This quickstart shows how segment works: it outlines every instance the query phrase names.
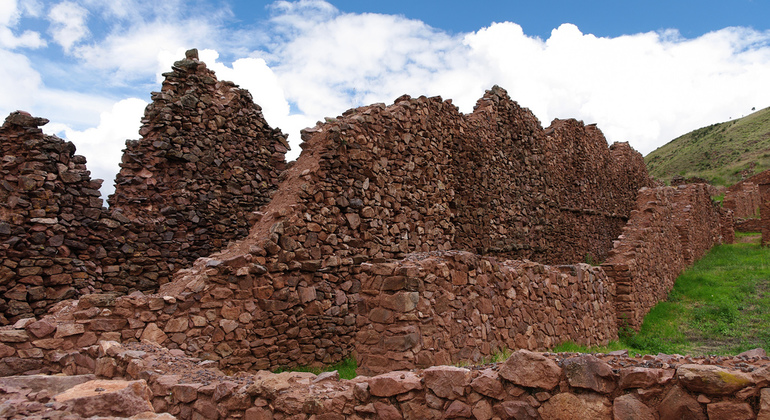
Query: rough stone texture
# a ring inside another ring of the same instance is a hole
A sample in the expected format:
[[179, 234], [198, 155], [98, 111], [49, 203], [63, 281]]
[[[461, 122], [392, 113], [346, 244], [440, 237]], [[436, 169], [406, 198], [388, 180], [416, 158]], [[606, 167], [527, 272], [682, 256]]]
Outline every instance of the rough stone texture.
[[744, 219], [755, 218], [758, 216], [758, 212], [761, 201], [761, 197], [759, 191], [759, 185], [754, 181], [758, 181], [758, 178], [754, 179], [751, 178], [737, 183], [727, 188], [722, 203], [725, 208], [732, 210], [736, 219]]
[[400, 261], [362, 265], [361, 283], [356, 350], [360, 374], [384, 373], [394, 368], [405, 369], [466, 361], [476, 362], [502, 348], [542, 350], [569, 340], [588, 346], [606, 342], [617, 337], [613, 301], [613, 286], [600, 268], [582, 264], [553, 267], [525, 261], [508, 261], [500, 263], [490, 257], [481, 257], [465, 252], [446, 251], [430, 253], [413, 254]]
[[150, 402], [152, 393], [144, 380], [133, 381], [101, 380], [93, 380], [73, 387], [52, 397], [54, 401], [67, 404], [67, 411], [71, 411], [85, 417], [98, 416], [116, 416], [127, 417], [141, 413], [154, 411]]
[[[233, 418], [266, 419], [304, 418], [335, 419], [413, 418], [436, 419], [451, 417], [550, 419], [654, 418], [667, 419], [705, 419], [707, 411], [710, 418], [766, 418], [767, 388], [746, 393], [743, 389], [731, 395], [713, 394], [708, 391], [690, 391], [678, 381], [688, 372], [703, 373], [703, 381], [710, 373], [691, 366], [722, 366], [726, 371], [750, 373], [762, 377], [770, 361], [767, 357], [695, 357], [672, 355], [649, 356], [633, 358], [626, 355], [593, 355], [599, 362], [607, 364], [612, 370], [626, 369], [654, 371], [645, 377], [670, 379], [623, 391], [614, 377], [614, 392], [604, 395], [570, 385], [568, 369], [562, 370], [554, 380], [558, 385], [546, 392], [541, 387], [517, 387], [496, 371], [505, 371], [503, 363], [478, 369], [468, 369], [446, 366], [411, 372], [392, 372], [372, 377], [361, 376], [351, 380], [341, 380], [334, 374], [317, 375], [301, 372], [268, 373], [264, 371], [226, 375], [211, 363], [183, 356], [176, 350], [167, 350], [152, 344], [102, 342], [97, 345], [72, 349], [60, 359], [47, 358], [46, 368], [54, 371], [57, 365], [65, 371], [86, 369], [88, 357], [112, 361], [115, 381], [103, 380], [99, 387], [85, 386], [91, 393], [102, 394], [114, 387], [124, 387], [127, 381], [146, 381], [151, 397], [137, 399], [152, 402], [152, 411], [184, 418]], [[55, 393], [39, 387], [28, 387], [32, 382], [0, 382], [0, 415], [13, 419], [34, 417], [61, 418], [64, 414], [75, 416], [74, 408], [53, 400]], [[571, 365], [597, 362], [573, 353], [561, 354], [528, 354], [538, 364]], [[124, 400], [116, 400], [104, 409], [111, 410], [126, 405]], [[522, 366], [521, 360], [510, 365]], [[590, 371], [589, 366], [577, 370]]]
[[518, 385], [531, 388], [541, 388], [549, 391], [558, 385], [562, 373], [562, 369], [550, 359], [545, 357], [541, 354], [524, 350], [518, 350], [512, 354], [500, 368], [499, 373], [501, 377]]
[[677, 377], [684, 387], [693, 392], [702, 392], [714, 395], [728, 395], [755, 384], [754, 380], [751, 376], [739, 371], [730, 371], [717, 366], [711, 366], [684, 364], [677, 371]]
[[617, 382], [616, 376], [608, 364], [591, 355], [584, 355], [565, 360], [562, 366], [569, 382], [570, 386], [578, 388], [590, 389], [596, 392], [604, 394], [608, 394], [613, 392]]
[[703, 255], [715, 244], [733, 242], [732, 215], [710, 199], [714, 188], [705, 184], [688, 184], [675, 187], [644, 188], [639, 191], [636, 207], [606, 262], [602, 266], [608, 277], [614, 281], [616, 294], [615, 303], [619, 327], [639, 328], [643, 318], [658, 301], [666, 298], [680, 272]]
[[637, 398], [630, 394], [626, 394], [615, 399], [613, 403], [613, 416], [614, 420], [655, 420], [655, 416], [647, 405], [643, 403]]
[[712, 403], [707, 405], [707, 413], [709, 420], [750, 420], [755, 418], [755, 415], [751, 407], [748, 403], [743, 402], [721, 401], [723, 402]]
[[172, 72], [166, 73], [162, 91], [153, 95], [153, 101], [147, 108], [140, 133], [144, 138], [127, 142], [110, 209], [103, 208], [99, 190], [103, 180], [91, 180], [84, 156], [75, 155], [75, 146], [56, 137], [44, 135], [38, 127], [48, 121], [19, 111], [11, 114], [0, 129], [0, 153], [2, 157], [0, 192], [0, 311], [0, 325], [25, 317], [43, 314], [54, 302], [99, 290], [125, 293], [135, 289], [154, 290], [177, 270], [188, 266], [196, 259], [225, 247], [229, 241], [245, 237], [256, 216], [253, 212], [266, 203], [277, 186], [280, 172], [285, 169], [286, 136], [268, 126], [249, 93], [228, 82], [217, 81], [213, 72], [195, 58], [176, 62]]
[[542, 407], [538, 410], [542, 418], [546, 419], [561, 420], [582, 420], [586, 419], [609, 420], [613, 418], [611, 402], [605, 397], [595, 394], [576, 394], [565, 392], [556, 395], [545, 402]]

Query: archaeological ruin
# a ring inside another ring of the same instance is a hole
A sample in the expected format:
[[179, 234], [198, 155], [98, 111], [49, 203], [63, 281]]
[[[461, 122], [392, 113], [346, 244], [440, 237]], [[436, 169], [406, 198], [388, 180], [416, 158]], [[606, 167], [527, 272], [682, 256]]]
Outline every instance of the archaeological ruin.
[[[767, 184], [758, 181], [726, 195], [724, 208], [711, 199], [716, 190], [704, 183], [664, 187], [649, 177], [641, 155], [625, 143], [608, 144], [598, 127], [573, 120], [555, 120], [546, 128], [497, 85], [485, 93], [471, 113], [462, 115], [449, 99], [401, 96], [392, 105], [376, 104], [353, 109], [302, 132], [302, 153], [295, 162], [286, 163], [287, 135], [269, 126], [248, 92], [216, 78], [192, 49], [169, 73], [144, 114], [139, 140], [128, 140], [113, 193], [103, 205], [99, 188], [73, 144], [41, 132], [46, 120], [20, 111], [11, 114], [1, 127], [0, 264], [0, 418], [104, 416], [197, 419], [492, 418], [770, 418], [770, 364], [763, 351], [724, 358], [657, 355], [633, 358], [622, 352], [606, 355], [535, 353], [569, 340], [587, 345], [608, 343], [623, 328], [639, 328], [644, 315], [669, 293], [678, 274], [715, 245], [733, 241], [733, 216], [747, 218], [762, 203], [762, 223], [767, 220]], [[360, 377], [341, 381], [334, 373], [268, 372], [289, 367], [328, 365], [354, 356]], [[474, 369], [456, 366], [481, 362], [502, 349], [517, 349], [507, 361]]]

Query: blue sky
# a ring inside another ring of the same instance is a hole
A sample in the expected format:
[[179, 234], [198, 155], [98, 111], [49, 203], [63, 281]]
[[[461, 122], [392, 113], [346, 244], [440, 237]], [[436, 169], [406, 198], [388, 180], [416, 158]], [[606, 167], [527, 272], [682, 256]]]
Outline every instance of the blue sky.
[[703, 1], [438, 1], [310, 0], [284, 1], [186, 0], [0, 0], [0, 81], [0, 114], [22, 109], [52, 120], [43, 130], [74, 141], [95, 176], [106, 180], [102, 193], [109, 194], [125, 140], [138, 138], [139, 121], [152, 91], [159, 90], [162, 74], [189, 48], [198, 47], [202, 59], [224, 80], [231, 80], [249, 90], [262, 107], [269, 123], [289, 133], [293, 159], [299, 152], [299, 130], [350, 108], [377, 102], [389, 103], [402, 94], [450, 97], [462, 112], [471, 112], [476, 100], [495, 83], [507, 89], [512, 98], [532, 110], [546, 127], [553, 118], [576, 118], [599, 126], [610, 141], [628, 141], [643, 154], [692, 129], [741, 116], [770, 105], [770, 2], [765, 0]]

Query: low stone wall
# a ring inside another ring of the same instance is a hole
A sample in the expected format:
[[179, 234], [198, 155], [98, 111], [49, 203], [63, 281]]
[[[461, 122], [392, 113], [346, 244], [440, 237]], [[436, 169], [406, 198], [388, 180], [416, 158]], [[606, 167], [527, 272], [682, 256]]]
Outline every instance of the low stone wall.
[[[504, 362], [471, 368], [440, 366], [411, 371], [395, 371], [371, 377], [361, 376], [351, 380], [340, 380], [335, 372], [320, 374], [289, 372], [274, 374], [265, 371], [229, 376], [207, 364], [155, 346], [104, 341], [72, 352], [56, 361], [64, 366], [62, 370], [96, 375], [75, 377], [65, 383], [58, 378], [34, 377], [6, 378], [0, 382], [0, 410], [11, 419], [38, 416], [53, 418], [63, 415], [131, 415], [144, 410], [170, 414], [180, 419], [285, 419], [306, 418], [329, 419], [417, 419], [470, 418], [486, 420], [495, 418], [584, 420], [677, 419], [764, 419], [770, 415], [770, 362], [763, 351], [736, 357], [698, 357], [661, 355], [632, 358], [622, 353], [593, 355], [572, 353], [554, 354], [517, 351]], [[82, 401], [79, 409], [66, 400], [89, 390]], [[141, 418], [164, 418], [148, 413]]]
[[757, 218], [753, 218], [749, 219], [736, 219], [734, 229], [738, 232], [742, 232], [746, 233], [751, 232], [762, 232], [762, 220]]
[[614, 282], [616, 294], [615, 300], [619, 326], [638, 329], [644, 317], [656, 303], [666, 298], [680, 272], [699, 258], [716, 244], [733, 242], [731, 215], [710, 199], [713, 187], [702, 184], [689, 184], [676, 187], [663, 187], [640, 190], [637, 200], [637, 205], [608, 259], [602, 266], [610, 279]]
[[553, 267], [527, 261], [507, 261], [500, 263], [494, 259], [463, 252], [450, 251], [410, 255], [396, 262], [364, 264], [361, 279], [361, 298], [357, 323], [356, 354], [360, 373], [369, 375], [400, 369], [423, 368], [441, 364], [476, 363], [503, 349], [547, 349], [568, 340], [584, 345], [596, 345], [617, 338], [612, 284], [601, 269], [584, 264]]

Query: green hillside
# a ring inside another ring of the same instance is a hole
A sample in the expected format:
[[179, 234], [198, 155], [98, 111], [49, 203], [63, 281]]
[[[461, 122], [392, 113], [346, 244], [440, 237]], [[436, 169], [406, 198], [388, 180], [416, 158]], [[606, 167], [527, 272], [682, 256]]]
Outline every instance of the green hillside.
[[645, 161], [651, 175], [668, 183], [673, 176], [680, 175], [686, 178], [699, 177], [709, 180], [716, 185], [731, 185], [741, 180], [741, 171], [749, 169], [754, 165], [752, 175], [770, 168], [770, 106], [742, 118], [701, 128], [677, 138], [647, 155]]

